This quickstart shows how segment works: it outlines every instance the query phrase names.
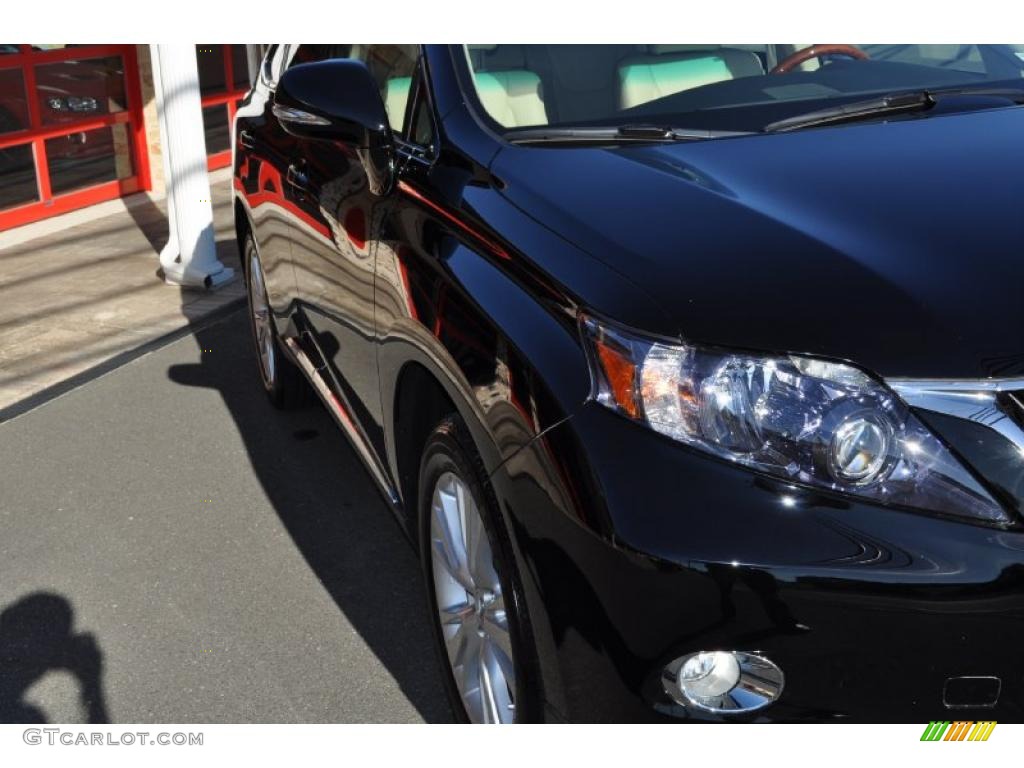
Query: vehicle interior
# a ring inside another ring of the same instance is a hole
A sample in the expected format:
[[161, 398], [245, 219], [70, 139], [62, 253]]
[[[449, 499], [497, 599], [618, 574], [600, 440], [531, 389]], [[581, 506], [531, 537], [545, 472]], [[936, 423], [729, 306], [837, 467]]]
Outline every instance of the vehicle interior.
[[[1023, 77], [1024, 61], [1014, 46], [945, 45], [848, 45], [816, 46], [800, 44], [712, 45], [706, 44], [622, 45], [500, 45], [466, 45], [466, 54], [478, 99], [491, 118], [505, 128], [586, 124], [615, 117], [709, 109], [785, 101], [813, 100], [893, 88], [934, 87], [989, 80]], [[816, 50], [837, 49], [821, 55], [806, 55]]]
[[[918, 44], [905, 45], [703, 44], [562, 45], [474, 44], [463, 46], [472, 88], [486, 115], [502, 129], [657, 122], [685, 127], [744, 131], [757, 130], [769, 123], [843, 99], [851, 100], [878, 93], [1001, 83], [1024, 89], [1024, 47], [1018, 45]], [[332, 58], [355, 58], [365, 62], [377, 82], [393, 129], [400, 130], [408, 101], [418, 52], [418, 45], [303, 44], [281, 46], [281, 67]]]

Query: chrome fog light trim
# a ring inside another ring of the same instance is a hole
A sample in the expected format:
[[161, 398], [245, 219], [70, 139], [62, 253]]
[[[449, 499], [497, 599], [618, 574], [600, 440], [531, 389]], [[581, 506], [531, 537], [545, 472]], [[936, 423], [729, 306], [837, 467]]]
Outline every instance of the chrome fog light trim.
[[699, 711], [720, 714], [741, 714], [758, 710], [776, 701], [784, 689], [784, 676], [782, 670], [767, 658], [754, 654], [736, 651], [699, 651], [673, 660], [663, 670], [662, 681], [665, 692], [679, 704]]

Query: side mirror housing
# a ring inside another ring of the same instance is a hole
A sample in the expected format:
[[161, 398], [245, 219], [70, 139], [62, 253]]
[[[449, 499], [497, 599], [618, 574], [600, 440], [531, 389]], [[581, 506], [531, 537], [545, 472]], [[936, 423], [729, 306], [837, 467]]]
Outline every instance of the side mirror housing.
[[276, 86], [273, 112], [287, 132], [302, 138], [338, 141], [356, 147], [367, 147], [385, 137], [390, 140], [391, 133], [385, 108], [376, 83], [364, 63], [351, 59], [334, 59], [293, 66], [284, 72]]
[[382, 193], [390, 188], [393, 175], [394, 159], [394, 142], [385, 107], [376, 82], [363, 62], [351, 59], [334, 59], [293, 66], [285, 71], [278, 81], [274, 96], [273, 113], [287, 133], [301, 138], [337, 142], [354, 149], [363, 163], [375, 192]]

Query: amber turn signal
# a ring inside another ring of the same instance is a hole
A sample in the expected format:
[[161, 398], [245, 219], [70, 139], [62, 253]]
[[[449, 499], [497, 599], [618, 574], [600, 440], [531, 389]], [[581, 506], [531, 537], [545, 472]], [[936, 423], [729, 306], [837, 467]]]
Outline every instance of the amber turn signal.
[[595, 338], [594, 344], [601, 367], [616, 405], [632, 418], [640, 418], [640, 408], [636, 396], [636, 379], [637, 367], [627, 352], [610, 341]]

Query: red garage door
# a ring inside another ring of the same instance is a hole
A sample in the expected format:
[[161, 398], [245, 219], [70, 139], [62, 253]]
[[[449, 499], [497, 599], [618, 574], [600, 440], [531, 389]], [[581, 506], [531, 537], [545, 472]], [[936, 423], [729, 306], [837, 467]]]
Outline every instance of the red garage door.
[[0, 44], [0, 230], [26, 223], [149, 188], [149, 175], [135, 45], [42, 46]]
[[208, 158], [208, 168], [212, 170], [230, 165], [231, 128], [238, 103], [250, 88], [246, 46], [235, 44], [199, 44], [196, 48], [204, 128]]

